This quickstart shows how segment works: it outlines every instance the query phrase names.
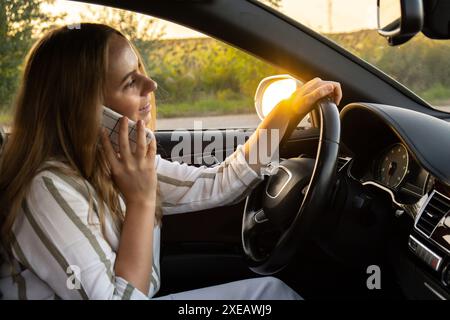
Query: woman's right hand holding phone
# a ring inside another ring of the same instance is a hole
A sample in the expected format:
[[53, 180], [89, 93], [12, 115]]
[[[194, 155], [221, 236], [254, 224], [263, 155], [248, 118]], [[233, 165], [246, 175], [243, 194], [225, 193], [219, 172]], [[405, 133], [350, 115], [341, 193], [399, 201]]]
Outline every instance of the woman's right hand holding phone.
[[152, 269], [153, 257], [153, 232], [155, 220], [155, 210], [157, 181], [155, 163], [156, 143], [154, 138], [147, 146], [145, 135], [144, 124], [140, 120], [137, 125], [137, 139], [135, 152], [131, 152], [128, 134], [128, 119], [124, 117], [120, 119], [119, 138], [119, 155], [115, 152], [107, 134], [103, 132], [102, 141], [111, 169], [113, 179], [123, 196], [126, 204], [126, 212], [124, 221], [122, 226], [120, 240], [114, 267], [115, 275], [124, 279], [145, 294], [149, 292]]
[[147, 146], [146, 141], [144, 124], [142, 120], [138, 121], [137, 126], [137, 134], [136, 149], [134, 153], [131, 151], [128, 134], [128, 119], [124, 117], [120, 119], [119, 136], [119, 156], [114, 150], [106, 132], [102, 133], [102, 142], [111, 170], [113, 179], [123, 196], [127, 206], [134, 204], [138, 204], [142, 205], [154, 203], [156, 199], [156, 191], [157, 183], [155, 163], [156, 147], [156, 143], [154, 138]]

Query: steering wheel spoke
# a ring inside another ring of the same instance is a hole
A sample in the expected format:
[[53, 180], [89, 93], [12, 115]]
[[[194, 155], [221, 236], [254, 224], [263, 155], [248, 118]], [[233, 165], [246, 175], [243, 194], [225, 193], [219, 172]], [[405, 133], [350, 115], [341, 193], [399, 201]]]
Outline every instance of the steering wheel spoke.
[[269, 223], [269, 219], [266, 216], [263, 209], [258, 209], [260, 210], [247, 212], [245, 214], [244, 230], [242, 231], [245, 232], [247, 236], [252, 236], [259, 231], [258, 228]]
[[260, 209], [260, 210], [254, 213], [253, 218], [256, 224], [261, 224], [266, 222], [269, 221], [269, 220], [265, 214], [264, 210], [262, 209]]

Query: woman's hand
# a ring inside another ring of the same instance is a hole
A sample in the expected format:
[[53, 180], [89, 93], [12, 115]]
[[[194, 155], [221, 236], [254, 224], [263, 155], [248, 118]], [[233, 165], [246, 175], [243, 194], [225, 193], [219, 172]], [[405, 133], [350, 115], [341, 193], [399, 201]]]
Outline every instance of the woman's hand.
[[107, 134], [103, 132], [102, 141], [111, 169], [113, 179], [125, 199], [126, 207], [126, 213], [122, 227], [117, 255], [114, 267], [116, 276], [120, 277], [126, 280], [146, 295], [149, 290], [152, 270], [153, 252], [153, 233], [155, 218], [156, 184], [157, 184], [155, 164], [156, 143], [154, 138], [147, 147], [144, 128], [142, 120], [137, 123], [137, 140], [135, 153], [131, 153], [128, 137], [128, 119], [124, 117], [120, 120], [119, 137], [119, 155], [114, 151]]
[[278, 146], [281, 140], [285, 135], [290, 136], [297, 123], [293, 126], [289, 126], [295, 121], [299, 121], [310, 112], [321, 98], [331, 95], [338, 106], [342, 97], [342, 91], [339, 83], [331, 81], [324, 81], [319, 78], [316, 78], [308, 82], [293, 93], [289, 99], [284, 100], [275, 107], [259, 125], [257, 129], [246, 142], [244, 147], [245, 157], [251, 168], [256, 172], [260, 172], [262, 167], [267, 165], [267, 163], [261, 163], [259, 156], [255, 164], [254, 157], [249, 155], [258, 154], [271, 155], [271, 159], [274, 159], [274, 152], [272, 148], [273, 143], [271, 135], [263, 140], [260, 140], [260, 132], [264, 132], [263, 135], [276, 129], [278, 133], [276, 136], [278, 140], [274, 145]]
[[313, 109], [315, 105], [320, 99], [330, 95], [338, 106], [342, 97], [342, 92], [340, 84], [338, 82], [328, 81], [321, 80], [320, 78], [315, 78], [308, 82], [299, 88], [290, 98], [291, 106], [295, 113], [305, 115]]
[[147, 204], [154, 203], [156, 199], [156, 192], [157, 182], [155, 165], [156, 143], [154, 138], [147, 146], [146, 142], [144, 126], [142, 120], [138, 121], [137, 126], [137, 138], [136, 149], [134, 153], [131, 152], [128, 135], [128, 119], [124, 117], [120, 120], [119, 137], [119, 149], [120, 156], [114, 151], [107, 134], [103, 131], [102, 138], [102, 145], [104, 146], [105, 152], [111, 168], [113, 178], [124, 198], [127, 206], [134, 204]]

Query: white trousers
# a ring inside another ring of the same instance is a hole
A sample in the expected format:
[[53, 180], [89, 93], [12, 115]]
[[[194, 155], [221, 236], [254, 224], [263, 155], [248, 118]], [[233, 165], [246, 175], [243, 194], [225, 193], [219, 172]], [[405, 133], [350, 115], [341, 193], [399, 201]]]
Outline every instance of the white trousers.
[[298, 294], [282, 281], [274, 277], [267, 276], [269, 277], [264, 277], [241, 280], [214, 286], [171, 294], [164, 296], [151, 299], [153, 300], [303, 300]]

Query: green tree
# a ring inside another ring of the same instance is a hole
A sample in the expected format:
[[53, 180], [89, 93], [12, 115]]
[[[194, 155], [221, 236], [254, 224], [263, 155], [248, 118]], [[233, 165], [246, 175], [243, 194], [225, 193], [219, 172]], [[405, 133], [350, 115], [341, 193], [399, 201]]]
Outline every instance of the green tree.
[[4, 112], [10, 109], [12, 100], [17, 87], [20, 70], [20, 66], [26, 54], [32, 43], [33, 27], [37, 21], [44, 18], [40, 10], [40, 1], [34, 0], [29, 1], [13, 0], [0, 0], [0, 74], [1, 78], [0, 85], [0, 112]]
[[260, 80], [266, 76], [285, 72], [259, 60], [237, 49], [210, 38], [199, 38], [197, 39], [176, 39], [159, 41], [158, 49], [151, 53], [150, 59], [153, 63], [149, 68], [151, 75], [158, 83], [157, 97], [159, 102], [175, 103], [182, 102], [193, 102], [204, 99], [217, 99], [221, 100], [240, 99], [244, 97], [252, 97]]
[[328, 37], [356, 55], [374, 65], [406, 86], [410, 89], [430, 102], [437, 105], [442, 104], [447, 105], [450, 101], [450, 61], [448, 58], [448, 52], [450, 52], [450, 42], [429, 39], [420, 34], [415, 37], [410, 41], [398, 47], [389, 47], [385, 39], [379, 36], [376, 30], [363, 30], [349, 33], [327, 34]]

